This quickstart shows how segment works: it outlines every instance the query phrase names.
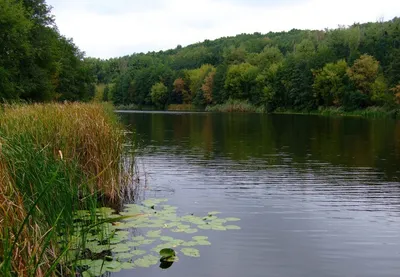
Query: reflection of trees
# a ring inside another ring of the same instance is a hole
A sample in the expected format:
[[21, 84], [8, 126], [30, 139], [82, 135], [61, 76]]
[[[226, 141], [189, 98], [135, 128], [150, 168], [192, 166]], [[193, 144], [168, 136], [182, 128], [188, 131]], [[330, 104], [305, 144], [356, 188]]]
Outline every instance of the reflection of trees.
[[178, 114], [163, 113], [145, 114], [135, 113], [124, 115], [124, 120], [132, 126], [145, 147], [150, 146], [165, 146], [177, 154], [200, 154], [207, 158], [218, 156], [228, 157], [233, 160], [239, 160], [257, 159], [262, 164], [268, 164], [279, 163], [282, 158], [279, 154], [287, 154], [297, 165], [301, 165], [308, 160], [312, 160], [353, 167], [375, 167], [386, 173], [388, 177], [394, 177], [398, 172], [397, 166], [400, 156], [400, 122], [385, 120], [370, 120], [358, 118], [333, 118], [313, 116], [284, 115], [242, 114], [211, 114], [206, 113]]

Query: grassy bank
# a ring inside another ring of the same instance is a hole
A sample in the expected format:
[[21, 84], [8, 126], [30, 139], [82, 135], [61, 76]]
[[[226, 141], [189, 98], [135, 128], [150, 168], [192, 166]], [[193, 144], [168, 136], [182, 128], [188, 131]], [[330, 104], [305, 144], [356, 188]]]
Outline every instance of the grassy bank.
[[255, 112], [262, 113], [266, 110], [262, 107], [258, 107], [251, 104], [247, 101], [233, 100], [229, 100], [225, 103], [212, 106], [208, 106], [205, 111], [212, 112]]
[[170, 104], [172, 105], [168, 105], [167, 110], [170, 111], [195, 111], [197, 110], [195, 106], [190, 104]]
[[274, 112], [274, 114], [309, 114], [313, 115], [332, 116], [347, 116], [353, 117], [376, 118], [385, 118], [400, 119], [400, 109], [389, 109], [381, 107], [370, 107], [361, 110], [347, 111], [339, 107], [340, 108], [321, 108], [317, 110], [311, 111], [298, 111], [281, 109]]
[[[395, 108], [373, 107], [375, 106], [363, 109], [351, 111], [347, 111], [340, 107], [332, 107], [324, 108], [322, 107], [317, 110], [313, 110], [309, 111], [307, 110], [303, 111], [281, 108], [279, 108], [271, 113], [276, 114], [308, 114], [312, 115], [333, 116], [351, 116], [355, 117], [376, 118], [389, 118], [400, 119], [400, 108]], [[205, 111], [214, 112], [242, 112], [261, 113], [265, 113], [266, 109], [263, 107], [258, 107], [253, 105], [246, 101], [232, 100], [226, 101], [226, 103], [207, 107]]]
[[4, 105], [0, 109], [0, 276], [52, 276], [56, 270], [60, 270], [59, 263], [63, 254], [67, 253], [69, 245], [57, 244], [59, 234], [67, 237], [74, 232], [73, 212], [79, 209], [94, 210], [99, 204], [99, 199], [116, 202], [119, 198], [121, 170], [120, 159], [123, 148], [124, 135], [111, 106], [96, 104], [36, 104], [32, 105]]

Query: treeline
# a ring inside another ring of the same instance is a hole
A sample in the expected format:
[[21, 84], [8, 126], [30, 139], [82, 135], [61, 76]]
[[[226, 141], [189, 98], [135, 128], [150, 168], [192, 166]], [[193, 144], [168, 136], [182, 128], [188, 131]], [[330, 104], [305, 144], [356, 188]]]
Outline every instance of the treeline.
[[50, 7], [42, 0], [0, 0], [0, 101], [11, 101], [21, 99], [30, 101], [77, 100], [87, 100], [93, 97], [95, 80], [93, 72], [83, 60], [84, 54], [74, 45], [72, 41], [62, 36], [58, 31], [53, 17], [50, 12]]
[[91, 59], [87, 60], [98, 82], [107, 85], [102, 99], [122, 105], [134, 104], [143, 106], [150, 105], [162, 108], [169, 104], [190, 104], [201, 106], [220, 104], [230, 100], [244, 100], [256, 106], [264, 106], [269, 112], [278, 109], [311, 110], [321, 107], [342, 107], [348, 111], [373, 106], [396, 107], [400, 102], [400, 18], [384, 22], [361, 24], [325, 31], [295, 30], [285, 32], [262, 34], [258, 33], [246, 34], [199, 43], [166, 51], [143, 53], [107, 60]]

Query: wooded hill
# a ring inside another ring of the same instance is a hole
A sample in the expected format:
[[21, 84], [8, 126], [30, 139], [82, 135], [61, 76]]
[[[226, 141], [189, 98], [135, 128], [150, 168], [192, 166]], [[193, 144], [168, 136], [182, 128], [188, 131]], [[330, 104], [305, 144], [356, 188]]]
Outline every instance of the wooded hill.
[[117, 104], [153, 105], [163, 109], [168, 104], [193, 104], [197, 106], [204, 106], [223, 103], [229, 99], [246, 100], [256, 106], [265, 106], [269, 112], [279, 108], [299, 110], [312, 110], [322, 106], [342, 107], [349, 110], [375, 106], [396, 107], [400, 101], [400, 18], [395, 18], [391, 21], [361, 24], [329, 30], [292, 30], [288, 32], [243, 34], [232, 37], [225, 37], [212, 41], [208, 40], [185, 47], [178, 46], [174, 49], [166, 51], [143, 53], [107, 60], [87, 59], [99, 84], [106, 84], [104, 100], [112, 100]]

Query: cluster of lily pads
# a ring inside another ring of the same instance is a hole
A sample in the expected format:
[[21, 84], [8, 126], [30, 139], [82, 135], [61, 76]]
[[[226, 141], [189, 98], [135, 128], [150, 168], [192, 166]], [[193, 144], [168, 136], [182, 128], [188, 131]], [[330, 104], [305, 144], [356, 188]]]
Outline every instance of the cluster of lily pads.
[[[68, 244], [71, 249], [68, 253], [68, 260], [73, 263], [77, 270], [83, 277], [94, 276], [100, 276], [107, 272], [118, 272], [124, 269], [131, 269], [139, 267], [149, 267], [160, 263], [160, 267], [166, 269], [178, 260], [178, 253], [191, 257], [200, 257], [200, 251], [194, 247], [211, 245], [207, 236], [191, 236], [201, 230], [211, 230], [220, 231], [241, 229], [240, 227], [230, 223], [241, 220], [237, 217], [219, 218], [217, 212], [211, 212], [204, 216], [199, 217], [192, 214], [178, 217], [176, 207], [164, 204], [168, 199], [147, 199], [140, 204], [128, 204], [123, 212], [116, 214], [112, 208], [102, 208], [97, 210], [95, 216], [87, 211], [78, 211], [75, 215], [74, 235], [69, 239]], [[177, 239], [168, 235], [172, 235], [176, 233], [189, 234], [192, 239], [187, 240]], [[94, 218], [97, 223], [93, 224]]]

